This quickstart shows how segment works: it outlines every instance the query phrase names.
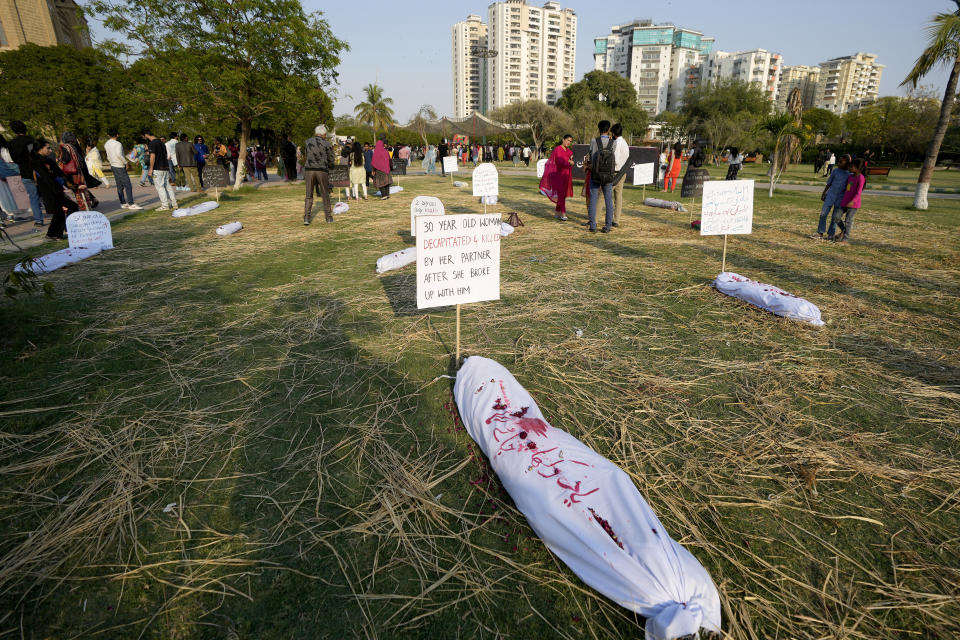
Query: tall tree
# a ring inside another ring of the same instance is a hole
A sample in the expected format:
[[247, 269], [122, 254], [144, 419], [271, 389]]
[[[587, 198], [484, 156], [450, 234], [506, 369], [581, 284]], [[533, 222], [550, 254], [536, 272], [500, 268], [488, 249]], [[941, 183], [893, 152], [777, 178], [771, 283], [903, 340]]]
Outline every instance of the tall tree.
[[392, 109], [393, 99], [384, 96], [383, 88], [375, 84], [369, 84], [363, 89], [367, 99], [355, 106], [355, 114], [358, 121], [369, 125], [373, 128], [375, 140], [377, 130], [381, 129], [385, 132], [395, 124]]
[[[585, 113], [584, 109], [591, 109], [604, 112], [610, 120], [620, 122], [623, 128], [625, 136], [643, 136], [646, 132], [649, 118], [645, 110], [638, 106], [636, 91], [631, 81], [615, 73], [596, 70], [587, 73], [582, 80], [567, 87], [556, 104], [558, 108], [569, 113], [579, 125], [578, 119]], [[593, 128], [597, 127], [594, 121]]]
[[[130, 45], [110, 44], [142, 57], [152, 65], [163, 84], [152, 83], [153, 96], [175, 97], [184, 108], [203, 111], [208, 119], [232, 121], [240, 130], [240, 148], [246, 148], [254, 120], [284, 109], [308, 110], [319, 121], [319, 100], [302, 104], [289, 104], [291, 77], [300, 79], [306, 87], [318, 90], [335, 79], [340, 53], [349, 47], [346, 43], [336, 38], [320, 12], [306, 14], [299, 0], [92, 0], [91, 8], [102, 17], [106, 27], [122, 34]], [[245, 154], [240, 154], [235, 189], [242, 183]]]
[[929, 44], [917, 60], [914, 66], [901, 85], [911, 84], [915, 89], [919, 81], [937, 66], [949, 65], [951, 69], [941, 106], [939, 118], [926, 152], [919, 176], [914, 198], [914, 208], [924, 210], [928, 208], [928, 193], [932, 176], [943, 140], [950, 123], [953, 104], [956, 96], [958, 80], [960, 76], [960, 0], [955, 0], [958, 8], [954, 13], [938, 13], [928, 27]]
[[727, 79], [712, 83], [705, 83], [684, 92], [682, 107], [679, 112], [694, 126], [712, 116], [720, 114], [729, 116], [744, 111], [759, 117], [767, 116], [771, 110], [771, 104], [764, 90], [757, 83], [748, 83], [733, 79]]
[[772, 199], [776, 183], [788, 163], [784, 160], [784, 155], [789, 152], [791, 138], [796, 138], [800, 145], [804, 143], [808, 135], [808, 131], [796, 123], [794, 114], [784, 112], [767, 116], [756, 124], [756, 130], [770, 135], [773, 141], [773, 151], [771, 159], [769, 195]]
[[429, 144], [426, 129], [428, 121], [436, 120], [438, 116], [432, 105], [421, 105], [416, 113], [413, 117], [410, 124], [414, 127], [425, 147]]
[[819, 138], [824, 137], [831, 138], [839, 135], [841, 131], [841, 120], [840, 116], [830, 111], [820, 108], [811, 108], [803, 111], [802, 115], [802, 119], [805, 124], [810, 126], [813, 134]]
[[[561, 135], [569, 125], [569, 116], [558, 109], [538, 100], [529, 100], [501, 107], [490, 114], [491, 119], [507, 124], [525, 126], [527, 127], [533, 142], [533, 151], [535, 160], [539, 155], [539, 149], [549, 135]], [[516, 129], [513, 133], [517, 142], [523, 142]]]

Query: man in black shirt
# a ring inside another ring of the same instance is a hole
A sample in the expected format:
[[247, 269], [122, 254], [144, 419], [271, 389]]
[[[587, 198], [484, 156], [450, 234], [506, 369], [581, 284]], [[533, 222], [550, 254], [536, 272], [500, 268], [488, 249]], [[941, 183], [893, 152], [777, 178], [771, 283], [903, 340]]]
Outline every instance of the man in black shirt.
[[156, 210], [163, 211], [178, 208], [175, 192], [170, 177], [166, 146], [150, 132], [145, 132], [144, 136], [148, 141], [149, 165], [149, 176], [153, 178], [154, 185], [162, 205]]
[[18, 165], [22, 182], [27, 192], [34, 218], [34, 227], [41, 227], [45, 224], [38, 190], [34, 178], [30, 155], [34, 148], [34, 139], [26, 135], [26, 125], [17, 119], [10, 123], [10, 127], [15, 135], [8, 145], [12, 160]]
[[442, 171], [442, 176], [445, 177], [445, 169], [443, 165], [443, 158], [447, 157], [449, 153], [449, 148], [445, 139], [444, 138], [438, 148], [438, 156], [437, 161], [440, 162]]

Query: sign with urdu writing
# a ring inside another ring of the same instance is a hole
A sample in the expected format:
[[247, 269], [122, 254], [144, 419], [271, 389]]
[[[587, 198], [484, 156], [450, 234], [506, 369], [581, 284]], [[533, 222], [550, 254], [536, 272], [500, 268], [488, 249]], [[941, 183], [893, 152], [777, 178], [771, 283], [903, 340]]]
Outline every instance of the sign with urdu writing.
[[701, 214], [701, 235], [752, 234], [752, 221], [754, 198], [754, 180], [718, 181], [703, 182], [703, 196]]
[[445, 216], [420, 216], [416, 218], [417, 256], [417, 307], [423, 309], [499, 299], [501, 213], [493, 214], [465, 214]]
[[66, 225], [70, 249], [99, 247], [103, 249], [114, 249], [110, 221], [101, 213], [94, 211], [77, 211], [66, 218]]
[[498, 196], [498, 173], [496, 167], [491, 163], [484, 163], [479, 165], [473, 170], [472, 179], [473, 196]]
[[458, 167], [457, 158], [454, 156], [446, 156], [441, 159], [444, 173], [455, 173], [458, 171]]

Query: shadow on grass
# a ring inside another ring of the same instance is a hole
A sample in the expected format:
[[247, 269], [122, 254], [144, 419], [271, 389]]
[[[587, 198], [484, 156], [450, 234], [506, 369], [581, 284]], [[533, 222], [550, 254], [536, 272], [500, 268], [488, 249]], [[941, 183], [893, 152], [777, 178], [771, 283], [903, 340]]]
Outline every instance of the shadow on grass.
[[611, 253], [618, 256], [636, 258], [653, 258], [652, 254], [637, 248], [621, 244], [608, 239], [605, 237], [599, 237], [592, 235], [578, 238], [578, 242], [590, 245], [594, 247]]
[[844, 351], [878, 363], [889, 370], [914, 378], [922, 382], [960, 391], [960, 368], [922, 355], [894, 344], [862, 335], [849, 335], [835, 337], [834, 345]]
[[401, 237], [405, 244], [411, 245], [415, 244], [415, 238], [410, 233], [409, 229], [398, 229], [396, 233], [397, 236]]

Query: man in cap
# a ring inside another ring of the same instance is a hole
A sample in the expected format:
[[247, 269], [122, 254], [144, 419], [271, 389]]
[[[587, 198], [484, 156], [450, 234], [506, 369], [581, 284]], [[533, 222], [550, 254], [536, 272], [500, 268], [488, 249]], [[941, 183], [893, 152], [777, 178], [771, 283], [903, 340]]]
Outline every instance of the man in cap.
[[307, 139], [304, 145], [304, 178], [306, 189], [304, 216], [304, 225], [309, 225], [312, 221], [313, 192], [315, 185], [319, 188], [323, 203], [326, 223], [333, 223], [329, 174], [330, 168], [334, 166], [336, 161], [333, 148], [327, 138], [327, 128], [322, 124], [315, 127], [315, 136]]

